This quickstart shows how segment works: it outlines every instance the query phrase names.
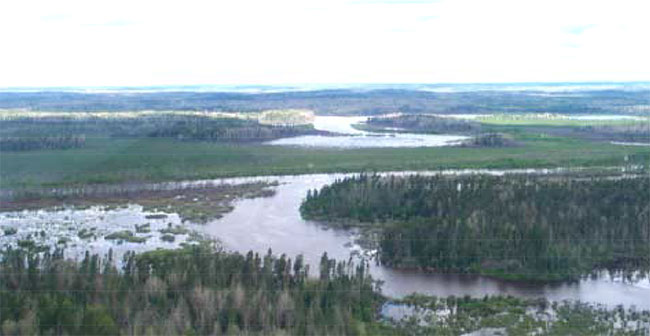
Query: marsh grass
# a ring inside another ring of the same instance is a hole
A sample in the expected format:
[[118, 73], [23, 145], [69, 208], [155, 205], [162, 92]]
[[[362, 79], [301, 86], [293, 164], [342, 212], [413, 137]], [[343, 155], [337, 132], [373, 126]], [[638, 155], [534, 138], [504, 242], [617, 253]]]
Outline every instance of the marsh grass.
[[[235, 199], [244, 198], [269, 197], [274, 194], [273, 186], [277, 184], [258, 182], [234, 185], [216, 185], [197, 188], [184, 188], [169, 190], [148, 190], [117, 192], [110, 194], [103, 193], [91, 194], [83, 193], [57, 197], [37, 194], [15, 198], [0, 203], [0, 211], [14, 211], [28, 209], [55, 208], [70, 206], [77, 208], [86, 208], [98, 205], [109, 207], [122, 207], [131, 204], [140, 204], [146, 212], [156, 212], [177, 213], [183, 221], [201, 224], [220, 217], [233, 209], [231, 204]], [[150, 219], [162, 220], [168, 215], [164, 214], [154, 214], [146, 217]]]

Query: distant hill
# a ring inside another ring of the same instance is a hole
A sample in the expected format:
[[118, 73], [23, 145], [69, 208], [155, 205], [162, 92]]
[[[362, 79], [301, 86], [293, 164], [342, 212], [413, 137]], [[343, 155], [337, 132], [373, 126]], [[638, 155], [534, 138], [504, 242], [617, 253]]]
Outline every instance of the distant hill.
[[0, 89], [0, 108], [10, 109], [14, 108], [48, 111], [109, 111], [164, 110], [257, 111], [273, 109], [308, 109], [320, 114], [343, 115], [374, 115], [397, 112], [408, 113], [502, 113], [543, 112], [569, 114], [650, 114], [650, 83], [568, 83], [548, 84], [530, 83], [526, 84], [442, 84], [430, 85], [418, 84], [366, 85], [334, 87], [321, 86], [303, 87], [246, 86], [232, 87], [213, 86], [118, 88], [24, 88]]

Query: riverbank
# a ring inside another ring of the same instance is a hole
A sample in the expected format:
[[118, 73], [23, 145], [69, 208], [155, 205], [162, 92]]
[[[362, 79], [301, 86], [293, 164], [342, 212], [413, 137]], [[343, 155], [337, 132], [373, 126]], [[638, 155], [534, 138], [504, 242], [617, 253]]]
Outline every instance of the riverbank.
[[522, 146], [503, 148], [467, 148], [447, 147], [425, 148], [389, 148], [339, 149], [309, 148], [260, 145], [232, 145], [203, 142], [182, 142], [170, 139], [87, 139], [85, 148], [76, 149], [23, 152], [2, 152], [0, 163], [0, 189], [79, 186], [87, 184], [138, 183], [206, 179], [240, 176], [310, 174], [319, 173], [415, 170], [513, 168], [543, 168], [589, 166], [622, 166], [632, 164], [647, 165], [650, 160], [650, 147], [624, 146], [583, 141], [575, 139], [526, 135], [520, 135], [516, 139]]
[[[521, 298], [542, 298], [559, 302], [566, 300], [603, 304], [611, 308], [621, 305], [649, 309], [648, 290], [650, 283], [646, 280], [612, 278], [605, 274], [575, 282], [546, 284], [513, 282], [469, 274], [435, 274], [409, 270], [399, 270], [375, 264], [370, 258], [375, 254], [357, 241], [360, 237], [356, 230], [343, 230], [327, 227], [320, 223], [302, 219], [299, 212], [300, 205], [309, 190], [319, 189], [339, 179], [352, 176], [348, 174], [305, 175], [235, 178], [230, 179], [176, 182], [138, 188], [191, 188], [216, 184], [265, 183], [280, 182], [272, 196], [237, 200], [233, 209], [221, 218], [202, 225], [185, 225], [187, 229], [198, 231], [204, 237], [218, 240], [222, 249], [244, 253], [251, 250], [262, 255], [272, 249], [275, 254], [302, 255], [304, 263], [312, 266], [312, 276], [318, 277], [317, 266], [324, 252], [339, 260], [370, 260], [370, 272], [375, 279], [382, 281], [382, 293], [388, 297], [399, 298], [417, 292], [425, 295], [482, 297], [487, 296], [509, 295]], [[184, 244], [190, 236], [177, 234], [173, 243], [163, 241], [156, 236], [172, 222], [172, 228], [183, 226], [177, 214], [170, 213], [163, 219], [146, 218], [161, 212], [144, 212], [140, 206], [108, 210], [93, 208], [84, 210], [28, 211], [17, 213], [0, 213], [0, 221], [25, 230], [24, 234], [40, 239], [40, 231], [54, 228], [43, 238], [56, 244], [59, 234], [72, 239], [66, 246], [72, 255], [83, 256], [85, 249], [104, 255], [111, 248], [115, 256], [130, 250], [139, 251], [160, 248], [171, 249]], [[564, 169], [476, 170], [417, 172], [392, 172], [399, 176], [415, 174], [448, 175], [482, 174], [499, 176], [505, 174], [547, 174], [592, 172], [593, 168], [562, 168]], [[102, 240], [102, 235], [131, 229], [138, 238], [156, 234], [144, 244]], [[83, 240], [77, 237], [77, 231], [96, 228], [98, 239]], [[133, 228], [149, 222], [151, 233], [139, 233]], [[620, 172], [620, 168], [610, 167], [607, 172]], [[18, 235], [1, 238], [14, 241]]]

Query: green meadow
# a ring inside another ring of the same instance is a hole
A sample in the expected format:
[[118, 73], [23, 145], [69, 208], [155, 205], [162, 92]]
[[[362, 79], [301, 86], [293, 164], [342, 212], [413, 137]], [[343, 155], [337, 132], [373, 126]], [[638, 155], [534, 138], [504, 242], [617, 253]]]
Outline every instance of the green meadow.
[[197, 141], [182, 141], [166, 138], [88, 138], [84, 148], [0, 153], [0, 184], [3, 189], [27, 187], [58, 187], [93, 183], [148, 182], [191, 179], [203, 179], [238, 176], [296, 174], [338, 172], [451, 169], [456, 168], [520, 168], [588, 166], [617, 166], [629, 164], [647, 164], [650, 159], [650, 147], [614, 145], [607, 143], [529, 133], [519, 133], [515, 137], [519, 144], [515, 147], [493, 148], [462, 148], [458, 147], [412, 148], [332, 149], [323, 149], [273, 146], [257, 144], [231, 144]]

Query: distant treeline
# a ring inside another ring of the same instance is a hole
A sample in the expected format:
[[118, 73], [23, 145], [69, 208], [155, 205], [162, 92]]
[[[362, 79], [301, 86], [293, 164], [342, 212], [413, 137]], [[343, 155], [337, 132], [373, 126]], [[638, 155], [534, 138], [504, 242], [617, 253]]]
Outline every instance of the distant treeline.
[[376, 117], [367, 119], [367, 124], [372, 127], [387, 128], [396, 128], [411, 132], [426, 133], [475, 133], [481, 130], [481, 126], [479, 123], [466, 120], [451, 118], [428, 115], [401, 115], [389, 117]]
[[613, 113], [640, 114], [646, 113], [650, 102], [648, 91], [628, 91], [620, 90], [572, 92], [549, 92], [515, 91], [431, 92], [403, 89], [361, 90], [348, 90], [342, 89], [315, 91], [254, 94], [207, 92], [109, 93], [31, 92], [0, 92], [0, 108], [22, 108], [45, 111], [123, 111], [146, 110], [168, 110], [259, 111], [272, 109], [303, 108], [326, 114], [353, 115], [367, 115], [393, 113], [397, 111], [405, 113], [487, 113], [502, 112], [506, 113], [537, 112], [541, 111], [566, 114], [604, 113], [609, 114]]
[[375, 313], [381, 299], [365, 265], [338, 263], [324, 255], [320, 265], [320, 279], [308, 278], [309, 269], [300, 256], [293, 260], [284, 256], [260, 255], [250, 252], [246, 255], [228, 253], [205, 247], [189, 247], [179, 250], [163, 250], [136, 255], [131, 253], [124, 257], [120, 271], [110, 255], [104, 258], [88, 254], [79, 262], [64, 260], [62, 251], [38, 255], [22, 250], [5, 250], [0, 259], [0, 321], [3, 335], [235, 335], [376, 335]]
[[623, 141], [639, 142], [650, 143], [650, 119], [646, 122], [642, 122], [626, 125], [610, 125], [588, 126], [579, 127], [578, 132], [583, 133], [587, 136], [598, 137], [605, 137], [605, 138]]
[[364, 175], [341, 180], [318, 191], [310, 191], [301, 207], [301, 212], [305, 218], [329, 221], [352, 220], [382, 229], [379, 241], [381, 263], [398, 267], [413, 267], [445, 272], [476, 272], [508, 278], [540, 279], [544, 280], [575, 278], [600, 269], [646, 273], [650, 270], [650, 180], [646, 178], [588, 178], [509, 176], [460, 176], [456, 177], [434, 176], [384, 177]]
[[[158, 125], [145, 133], [151, 137], [170, 137], [182, 140], [203, 140], [233, 142], [256, 142], [308, 134], [317, 134], [322, 132], [317, 131], [310, 125], [285, 126], [277, 125], [260, 124], [256, 121], [231, 118], [232, 119], [222, 118], [218, 119], [210, 118], [198, 118], [184, 118], [180, 120], [169, 121], [162, 125]], [[133, 131], [122, 134], [125, 136], [136, 136]]]
[[369, 118], [363, 128], [372, 131], [398, 131], [420, 133], [443, 134], [461, 134], [474, 135], [471, 139], [464, 141], [461, 145], [465, 147], [500, 147], [513, 146], [515, 143], [511, 137], [502, 133], [480, 133], [482, 128], [480, 123], [468, 120], [430, 115], [413, 115], [404, 115], [377, 117]]
[[314, 129], [311, 125], [299, 125], [291, 126], [262, 124], [255, 120], [251, 119], [212, 117], [207, 116], [166, 113], [129, 117], [99, 117], [91, 115], [84, 117], [70, 117], [63, 113], [59, 116], [33, 117], [17, 117], [4, 119], [0, 128], [0, 135], [3, 145], [2, 150], [67, 148], [83, 146], [85, 137], [167, 137], [183, 140], [202, 140], [228, 142], [257, 142], [293, 136], [324, 133]]
[[461, 146], [466, 147], [504, 147], [515, 146], [516, 144], [511, 135], [500, 133], [484, 133], [473, 137], [470, 139], [462, 143]]
[[0, 137], [0, 151], [21, 151], [47, 149], [60, 149], [79, 148], [84, 146], [86, 140], [84, 135], [64, 135], [60, 136], [50, 136], [38, 137], [34, 136], [22, 137]]

